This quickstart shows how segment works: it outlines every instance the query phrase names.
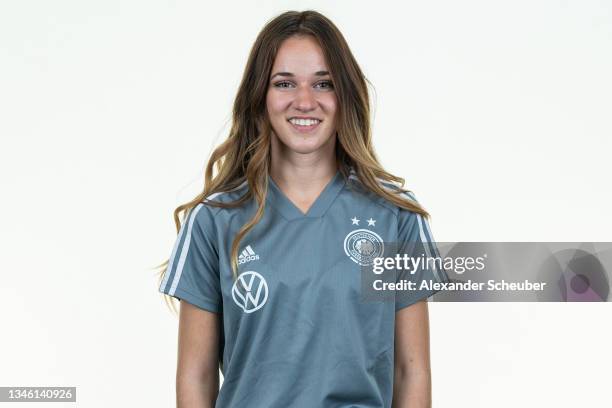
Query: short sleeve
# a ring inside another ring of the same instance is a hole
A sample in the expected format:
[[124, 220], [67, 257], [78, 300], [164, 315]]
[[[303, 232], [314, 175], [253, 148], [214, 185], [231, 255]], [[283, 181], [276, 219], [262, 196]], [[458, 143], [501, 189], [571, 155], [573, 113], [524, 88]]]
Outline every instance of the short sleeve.
[[210, 207], [200, 203], [191, 210], [180, 230], [171, 254], [166, 272], [159, 288], [161, 292], [192, 304], [202, 309], [220, 314], [222, 307], [219, 272], [219, 258], [215, 243], [216, 229]]
[[[412, 283], [413, 287], [408, 290], [396, 291], [395, 310], [397, 311], [429, 297], [439, 291], [432, 284], [438, 282], [448, 282], [449, 278], [443, 267], [437, 246], [433, 239], [427, 219], [417, 213], [408, 210], [400, 209], [398, 216], [398, 254], [403, 257], [406, 255], [415, 261], [411, 270], [398, 270], [397, 281], [405, 280]], [[414, 266], [417, 261], [419, 266]]]

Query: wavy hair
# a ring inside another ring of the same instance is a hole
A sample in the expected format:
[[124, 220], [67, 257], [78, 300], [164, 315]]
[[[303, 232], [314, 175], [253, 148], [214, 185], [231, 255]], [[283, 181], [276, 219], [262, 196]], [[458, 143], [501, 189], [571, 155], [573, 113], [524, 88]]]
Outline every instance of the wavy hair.
[[[266, 107], [266, 94], [275, 57], [283, 41], [293, 36], [308, 35], [314, 37], [322, 49], [326, 61], [338, 102], [336, 156], [338, 168], [346, 180], [352, 172], [366, 189], [400, 207], [428, 217], [428, 213], [416, 202], [407, 197], [403, 178], [392, 175], [383, 169], [375, 153], [372, 142], [370, 116], [370, 102], [366, 79], [342, 34], [332, 21], [316, 10], [287, 11], [268, 21], [257, 37], [251, 49], [233, 105], [232, 123], [227, 139], [213, 151], [205, 170], [203, 191], [190, 201], [177, 207], [174, 211], [174, 219], [178, 233], [192, 208], [205, 200], [208, 205], [228, 208], [239, 207], [254, 198], [258, 206], [255, 214], [236, 234], [231, 247], [231, 263], [233, 279], [237, 278], [237, 258], [239, 245], [242, 239], [263, 217], [268, 189], [268, 177], [270, 165], [270, 152], [271, 128]], [[205, 199], [212, 194], [232, 190], [246, 182], [248, 186], [247, 192], [237, 201], [225, 203]], [[161, 283], [169, 260], [159, 266]], [[387, 188], [380, 182], [389, 182], [398, 188]], [[164, 296], [173, 304], [170, 296]]]

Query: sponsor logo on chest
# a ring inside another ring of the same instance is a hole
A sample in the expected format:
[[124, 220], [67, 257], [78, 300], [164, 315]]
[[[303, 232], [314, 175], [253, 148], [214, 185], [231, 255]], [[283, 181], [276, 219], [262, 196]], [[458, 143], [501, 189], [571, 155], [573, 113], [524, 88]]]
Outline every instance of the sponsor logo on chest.
[[264, 306], [268, 298], [268, 286], [264, 277], [256, 271], [245, 271], [239, 275], [232, 287], [232, 297], [235, 303], [246, 313], [251, 313], [256, 311]]
[[258, 260], [259, 260], [259, 255], [255, 253], [255, 252], [250, 245], [247, 245], [245, 249], [242, 251], [238, 257], [238, 263], [239, 265], [247, 263], [251, 261]]

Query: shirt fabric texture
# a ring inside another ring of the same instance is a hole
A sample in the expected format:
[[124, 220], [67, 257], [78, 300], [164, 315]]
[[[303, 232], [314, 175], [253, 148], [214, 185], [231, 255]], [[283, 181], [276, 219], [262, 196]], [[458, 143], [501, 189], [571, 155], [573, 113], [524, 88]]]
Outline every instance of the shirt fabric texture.
[[[215, 408], [309, 408], [318, 407], [391, 408], [393, 388], [395, 312], [434, 294], [434, 289], [409, 292], [390, 300], [366, 301], [362, 299], [362, 267], [386, 243], [418, 243], [431, 257], [438, 254], [426, 219], [416, 213], [398, 207], [388, 201], [365, 190], [354, 174], [347, 179], [338, 171], [307, 212], [303, 213], [287, 198], [270, 177], [265, 212], [262, 219], [241, 241], [238, 253], [238, 280], [233, 280], [230, 259], [231, 246], [236, 233], [255, 213], [256, 205], [252, 199], [239, 208], [222, 208], [200, 203], [191, 210], [177, 238], [159, 291], [208, 311], [220, 314], [222, 325], [219, 362], [224, 377]], [[207, 200], [229, 202], [238, 200], [249, 187], [244, 183], [235, 190], [211, 195]], [[414, 276], [435, 281], [449, 281], [444, 271], [422, 269]], [[411, 193], [405, 197], [416, 201]], [[382, 182], [384, 188], [394, 188]]]

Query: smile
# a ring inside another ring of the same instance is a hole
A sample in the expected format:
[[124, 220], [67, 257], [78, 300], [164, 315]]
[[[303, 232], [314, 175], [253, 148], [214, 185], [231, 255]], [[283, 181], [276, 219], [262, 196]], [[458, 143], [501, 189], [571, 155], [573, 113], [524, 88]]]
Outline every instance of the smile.
[[321, 122], [321, 120], [315, 119], [290, 119], [289, 121], [294, 129], [300, 132], [305, 133], [313, 131]]

